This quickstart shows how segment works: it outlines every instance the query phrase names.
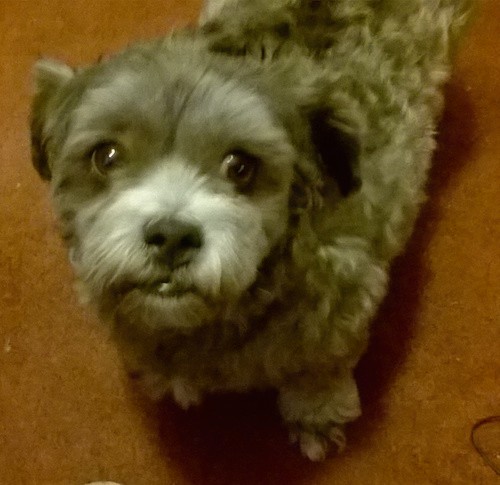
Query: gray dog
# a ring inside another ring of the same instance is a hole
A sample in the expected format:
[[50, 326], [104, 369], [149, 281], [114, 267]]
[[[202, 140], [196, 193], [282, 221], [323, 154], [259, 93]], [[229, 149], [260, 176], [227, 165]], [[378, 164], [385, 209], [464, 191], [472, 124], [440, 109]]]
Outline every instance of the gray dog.
[[292, 437], [311, 460], [323, 459], [330, 443], [344, 447], [343, 425], [361, 415], [353, 371], [367, 344], [370, 322], [386, 291], [388, 267], [410, 236], [423, 195], [426, 176], [435, 144], [434, 135], [443, 100], [440, 90], [449, 75], [450, 51], [466, 20], [467, 0], [222, 0], [207, 3], [199, 27], [178, 32], [166, 39], [139, 44], [97, 65], [77, 70], [47, 59], [36, 65], [36, 91], [32, 114], [33, 160], [42, 177], [50, 179], [54, 203], [84, 299], [93, 303], [112, 330], [130, 373], [155, 399], [170, 394], [183, 407], [199, 403], [205, 393], [270, 388], [278, 390], [278, 405]]

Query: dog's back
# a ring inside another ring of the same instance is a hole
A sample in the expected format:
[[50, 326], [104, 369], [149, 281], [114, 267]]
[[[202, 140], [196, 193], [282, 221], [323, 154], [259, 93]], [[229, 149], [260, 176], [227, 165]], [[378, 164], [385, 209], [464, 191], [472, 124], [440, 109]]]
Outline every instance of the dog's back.
[[301, 43], [317, 52], [323, 51], [333, 46], [336, 37], [345, 30], [355, 31], [376, 32], [379, 40], [383, 41], [384, 37], [402, 36], [417, 39], [421, 42], [420, 56], [432, 54], [426, 42], [439, 42], [446, 45], [447, 51], [451, 41], [452, 46], [467, 23], [473, 0], [409, 0], [403, 2], [399, 0], [207, 0], [199, 22], [210, 31], [219, 31], [228, 40], [236, 41], [235, 36], [246, 36], [246, 40], [255, 42], [262, 40], [263, 36], [275, 35], [284, 39], [293, 37], [294, 42]]
[[[473, 0], [279, 0], [213, 0], [207, 2], [201, 22], [213, 49], [228, 55], [253, 57], [264, 62], [279, 60], [297, 65], [304, 59], [313, 58], [334, 85], [329, 102], [330, 108], [361, 140], [360, 168], [363, 187], [359, 193], [340, 204], [333, 224], [329, 222], [330, 231], [338, 235], [360, 238], [372, 244], [374, 257], [389, 261], [402, 249], [411, 232], [420, 203], [424, 198], [424, 188], [435, 142], [434, 135], [443, 104], [442, 86], [449, 78], [454, 47], [469, 18]], [[313, 78], [308, 64], [304, 63], [302, 78]]]

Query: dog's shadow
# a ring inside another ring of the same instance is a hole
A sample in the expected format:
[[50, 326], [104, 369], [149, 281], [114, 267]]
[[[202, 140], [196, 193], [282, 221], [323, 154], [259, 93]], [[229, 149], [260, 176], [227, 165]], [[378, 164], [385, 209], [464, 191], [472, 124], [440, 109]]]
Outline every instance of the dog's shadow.
[[[297, 449], [289, 445], [286, 431], [281, 424], [275, 405], [275, 396], [271, 394], [252, 394], [254, 395], [209, 397], [205, 404], [199, 408], [185, 412], [166, 402], [152, 412], [150, 424], [157, 429], [166, 458], [191, 484], [215, 485], [298, 484], [310, 482], [321, 469], [321, 465], [313, 464], [302, 458]], [[425, 259], [425, 251], [440, 219], [440, 200], [450, 182], [469, 158], [474, 145], [474, 115], [466, 90], [456, 80], [448, 86], [446, 95], [447, 105], [441, 124], [437, 150], [429, 183], [429, 201], [423, 209], [414, 234], [405, 253], [394, 263], [390, 291], [374, 324], [371, 343], [356, 372], [363, 406], [363, 416], [346, 430], [350, 450], [370, 446], [368, 438], [384, 421], [384, 396], [411, 350], [412, 338], [418, 326], [421, 295], [430, 276]], [[342, 459], [334, 456], [330, 460]]]

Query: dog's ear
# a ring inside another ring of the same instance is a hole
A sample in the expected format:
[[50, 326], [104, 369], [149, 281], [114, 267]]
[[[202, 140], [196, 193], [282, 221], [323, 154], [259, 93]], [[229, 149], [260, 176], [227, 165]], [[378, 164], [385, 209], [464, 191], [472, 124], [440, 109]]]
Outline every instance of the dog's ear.
[[52, 102], [58, 90], [70, 80], [74, 75], [74, 71], [66, 65], [52, 60], [39, 60], [35, 65], [35, 95], [32, 103], [30, 124], [31, 132], [31, 145], [32, 161], [35, 168], [43, 179], [50, 180], [51, 175], [46, 147], [48, 135], [46, 131], [47, 123], [51, 117], [53, 109]]
[[327, 174], [335, 179], [338, 185], [341, 195], [345, 197], [358, 190], [361, 185], [361, 179], [359, 169], [359, 154], [360, 150], [359, 143], [353, 131], [348, 125], [337, 119], [327, 110], [314, 112], [310, 117], [311, 135], [312, 141], [322, 162], [323, 168]]

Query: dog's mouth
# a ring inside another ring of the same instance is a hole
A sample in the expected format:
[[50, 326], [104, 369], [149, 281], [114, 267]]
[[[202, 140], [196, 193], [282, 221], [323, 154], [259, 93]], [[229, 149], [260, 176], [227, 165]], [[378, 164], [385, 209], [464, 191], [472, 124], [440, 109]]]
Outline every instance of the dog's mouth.
[[181, 329], [187, 331], [213, 320], [214, 309], [209, 305], [207, 300], [195, 287], [170, 278], [164, 278], [139, 282], [130, 282], [121, 286], [119, 291], [115, 292], [109, 308], [103, 306], [102, 310], [105, 314], [109, 311], [113, 317], [122, 324], [132, 324], [136, 327], [153, 330], [164, 329]]
[[168, 277], [146, 282], [129, 282], [122, 284], [116, 293], [121, 299], [132, 292], [141, 294], [144, 296], [155, 297], [159, 299], [172, 299], [179, 298], [185, 295], [196, 293], [195, 288], [192, 286], [183, 285], [176, 281]]
[[[135, 288], [145, 294], [150, 295], [156, 296], [160, 298], [170, 298], [179, 297], [189, 292], [193, 292], [195, 289], [184, 287], [175, 282], [170, 279], [161, 279], [150, 283], [144, 284], [139, 284], [135, 285]], [[129, 289], [135, 289], [133, 287]]]

